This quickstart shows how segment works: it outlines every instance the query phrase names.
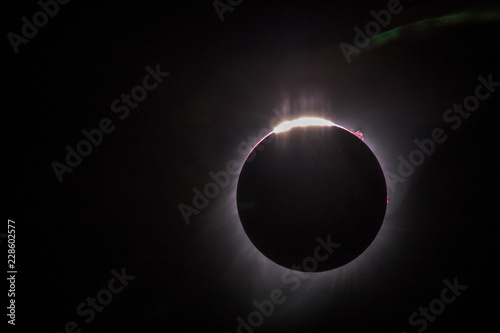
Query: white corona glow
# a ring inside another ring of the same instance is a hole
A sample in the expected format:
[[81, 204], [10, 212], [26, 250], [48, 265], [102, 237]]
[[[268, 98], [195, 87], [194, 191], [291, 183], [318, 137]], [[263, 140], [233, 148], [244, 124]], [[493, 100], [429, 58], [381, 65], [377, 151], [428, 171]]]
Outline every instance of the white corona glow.
[[[269, 293], [272, 289], [292, 290], [290, 282], [295, 280], [299, 275], [301, 282], [293, 292], [294, 300], [286, 301], [287, 307], [283, 309], [285, 315], [299, 305], [303, 308], [318, 304], [318, 299], [347, 299], [353, 295], [373, 292], [371, 288], [374, 279], [384, 275], [384, 270], [379, 270], [380, 266], [392, 264], [394, 259], [393, 255], [404, 243], [398, 233], [402, 226], [396, 217], [395, 203], [389, 204], [386, 216], [380, 230], [370, 246], [357, 258], [343, 266], [328, 271], [309, 273], [305, 276], [296, 273], [273, 262], [262, 254], [253, 244], [246, 234], [239, 219], [236, 200], [237, 194], [237, 180], [229, 184], [225, 191], [221, 190], [219, 195], [207, 209], [205, 219], [211, 223], [199, 223], [198, 227], [215, 242], [220, 242], [228, 251], [227, 261], [224, 265], [224, 276], [233, 281], [255, 281], [245, 285], [249, 290], [250, 295]], [[245, 162], [256, 146], [272, 134], [277, 132], [282, 125], [284, 131], [292, 126], [280, 124], [273, 131], [274, 123], [270, 123], [265, 132], [259, 133], [263, 138], [256, 144], [243, 141], [248, 150], [234, 149], [225, 156], [225, 161], [233, 161], [239, 166], [235, 176], [238, 177]], [[392, 158], [398, 151], [390, 152], [387, 147], [383, 146], [374, 128], [370, 128], [371, 124], [365, 123], [367, 130], [372, 129], [373, 135], [369, 137], [367, 145], [375, 146], [374, 154], [379, 150], [381, 165], [397, 168], [397, 163], [391, 164], [388, 157]], [[357, 128], [358, 124], [358, 119], [350, 119], [348, 127], [326, 121], [328, 126], [334, 126], [355, 134], [347, 128]], [[402, 189], [392, 193], [393, 198], [400, 200], [407, 191]], [[229, 284], [228, 287], [236, 294], [241, 291], [239, 284]], [[250, 307], [253, 299], [249, 297], [247, 301]], [[326, 120], [319, 118], [315, 118], [324, 124]], [[234, 317], [242, 314], [235, 311]], [[251, 267], [247, 271], [242, 267]], [[325, 298], [325, 294], [330, 294], [329, 298]], [[206, 262], [212, 267], [210, 261]], [[408, 150], [414, 149], [408, 146]]]
[[335, 126], [335, 124], [330, 121], [321, 118], [311, 117], [303, 117], [293, 120], [284, 122], [275, 127], [273, 131], [274, 133], [278, 133], [290, 130], [290, 129], [295, 127], [318, 126]]

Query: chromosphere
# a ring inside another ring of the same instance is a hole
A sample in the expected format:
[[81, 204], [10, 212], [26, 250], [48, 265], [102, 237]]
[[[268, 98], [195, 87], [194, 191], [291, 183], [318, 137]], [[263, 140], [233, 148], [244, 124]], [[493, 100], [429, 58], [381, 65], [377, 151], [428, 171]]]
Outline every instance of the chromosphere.
[[[275, 130], [256, 146], [243, 165], [237, 187], [237, 207], [241, 223], [250, 240], [261, 253], [274, 262], [287, 268], [315, 272], [330, 270], [347, 264], [364, 252], [375, 238], [383, 222], [387, 201], [387, 191], [384, 175], [376, 157], [367, 145], [354, 134], [341, 127], [326, 124], [290, 127], [285, 130]], [[318, 247], [318, 239], [323, 239], [322, 246]]]

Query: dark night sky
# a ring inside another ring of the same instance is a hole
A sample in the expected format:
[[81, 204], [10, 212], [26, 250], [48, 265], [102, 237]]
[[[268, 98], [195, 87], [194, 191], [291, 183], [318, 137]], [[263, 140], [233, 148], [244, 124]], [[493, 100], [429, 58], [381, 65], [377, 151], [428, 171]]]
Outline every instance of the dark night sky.
[[[500, 82], [498, 6], [496, 22], [471, 22], [404, 32], [397, 41], [362, 51], [350, 64], [346, 63], [338, 43], [353, 43], [355, 25], [362, 27], [372, 19], [369, 11], [386, 9], [388, 1], [299, 1], [244, 1], [220, 20], [210, 1], [170, 1], [71, 2], [60, 6], [59, 12], [15, 54], [6, 34], [21, 33], [23, 15], [30, 19], [40, 8], [36, 1], [8, 4], [2, 14], [5, 63], [3, 105], [7, 142], [6, 176], [7, 218], [16, 221], [16, 332], [63, 332], [67, 322], [75, 321], [83, 332], [140, 332], [169, 331], [236, 332], [238, 315], [245, 318], [256, 308], [251, 302], [266, 300], [275, 288], [283, 291], [286, 299], [254, 332], [418, 332], [407, 320], [411, 314], [441, 295], [445, 279], [469, 286], [427, 327], [426, 332], [491, 331], [497, 324], [499, 290], [496, 271], [498, 231], [496, 133], [500, 87], [454, 130], [442, 117], [446, 110], [475, 92], [479, 76]], [[268, 125], [276, 108], [289, 116], [318, 114], [354, 131], [361, 130], [385, 172], [397, 173], [400, 155], [407, 158], [416, 147], [413, 140], [429, 138], [433, 129], [440, 127], [448, 137], [404, 183], [398, 183], [390, 194], [387, 216], [377, 239], [362, 257], [339, 270], [306, 276], [295, 292], [281, 276], [287, 271], [263, 258], [249, 243], [242, 231], [234, 206], [234, 191], [237, 175], [187, 226], [177, 206], [182, 203], [192, 206], [193, 188], [202, 189], [211, 180], [209, 173], [224, 170], [229, 161], [243, 162], [245, 156], [238, 152], [239, 145]], [[428, 18], [471, 9], [493, 10], [493, 2], [402, 0], [403, 9], [383, 31]], [[74, 148], [85, 138], [81, 131], [94, 129], [107, 117], [115, 127], [60, 183], [50, 163], [65, 161], [67, 144]], [[111, 110], [112, 102], [142, 83], [148, 66], [169, 73], [124, 120]], [[122, 267], [135, 278], [87, 324], [75, 309], [102, 290]], [[2, 238], [2, 253], [7, 253], [6, 241]]]

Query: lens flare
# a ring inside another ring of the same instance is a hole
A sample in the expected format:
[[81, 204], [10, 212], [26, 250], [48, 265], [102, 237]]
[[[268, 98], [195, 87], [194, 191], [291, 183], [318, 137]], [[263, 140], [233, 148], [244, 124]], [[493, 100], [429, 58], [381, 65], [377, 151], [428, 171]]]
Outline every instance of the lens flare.
[[494, 10], [486, 11], [468, 11], [446, 15], [438, 17], [428, 18], [397, 27], [372, 37], [367, 49], [373, 49], [387, 44], [393, 41], [400, 39], [404, 36], [418, 35], [426, 33], [436, 29], [468, 23], [473, 23], [496, 22], [500, 21], [500, 12], [499, 8]]

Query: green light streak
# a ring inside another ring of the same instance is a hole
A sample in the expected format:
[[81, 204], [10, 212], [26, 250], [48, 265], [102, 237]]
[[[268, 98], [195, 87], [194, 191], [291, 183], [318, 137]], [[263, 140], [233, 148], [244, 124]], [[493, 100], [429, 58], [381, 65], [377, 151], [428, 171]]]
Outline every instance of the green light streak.
[[468, 23], [479, 22], [491, 22], [500, 21], [500, 10], [493, 10], [495, 11], [475, 12], [468, 12], [456, 13], [444, 16], [434, 18], [430, 18], [419, 21], [398, 27], [379, 34], [371, 38], [370, 44], [367, 47], [367, 49], [372, 49], [386, 44], [399, 39], [404, 35], [408, 34], [423, 34], [431, 30]]

